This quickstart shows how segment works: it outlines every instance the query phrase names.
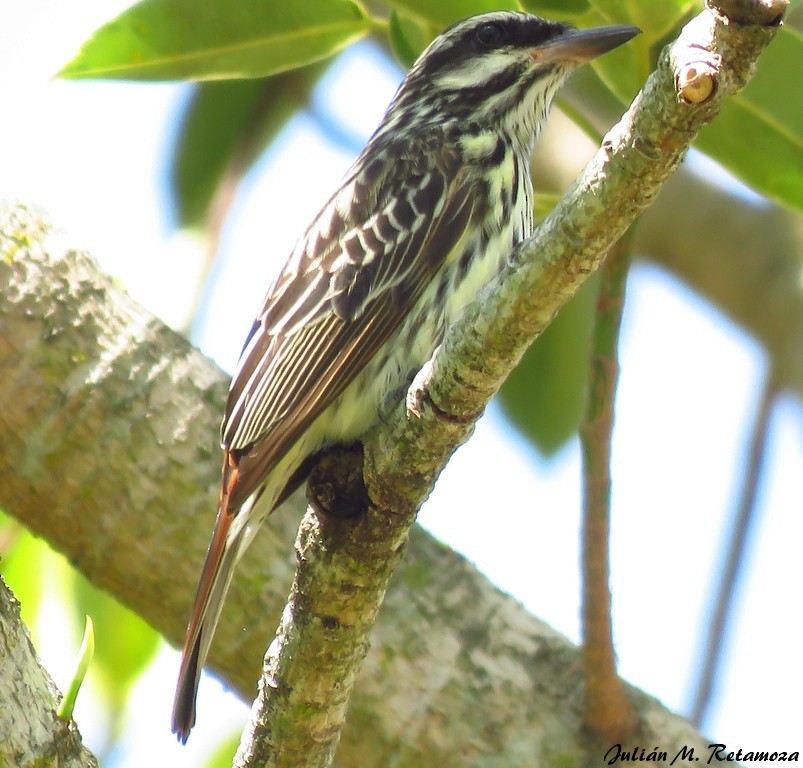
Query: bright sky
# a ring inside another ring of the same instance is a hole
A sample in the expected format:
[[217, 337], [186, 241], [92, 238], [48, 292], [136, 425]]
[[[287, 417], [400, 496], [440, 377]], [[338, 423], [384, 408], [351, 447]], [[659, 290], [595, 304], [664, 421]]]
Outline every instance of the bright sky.
[[[631, 277], [621, 349], [622, 374], [614, 446], [613, 596], [617, 648], [622, 675], [682, 713], [687, 707], [701, 629], [743, 470], [745, 443], [765, 369], [761, 351], [715, 311], [656, 269], [638, 265]], [[137, 299], [170, 322], [182, 321], [198, 256], [194, 242], [172, 233], [163, 178], [175, 113], [187, 92], [180, 86], [48, 82], [94, 27], [128, 3], [90, 0], [78, 4], [33, 0], [0, 6], [0, 195], [39, 204], [74, 241], [88, 247], [106, 270], [120, 278]], [[578, 640], [579, 459], [576, 443], [546, 463], [508, 429], [493, 407], [444, 474], [419, 519], [429, 530], [471, 559], [495, 583], [570, 638]], [[774, 412], [768, 473], [760, 485], [760, 510], [716, 709], [706, 732], [733, 748], [799, 749], [802, 666], [799, 654], [799, 605], [791, 599], [803, 582], [802, 535], [803, 483], [799, 405], [787, 400]], [[353, 159], [343, 148], [331, 144], [311, 115], [299, 116], [251, 175], [224, 235], [225, 252], [195, 341], [230, 371], [270, 275]], [[222, 734], [238, 729], [246, 710], [209, 678], [202, 683], [198, 725], [187, 747], [178, 747], [168, 729], [178, 654], [165, 650], [137, 689], [126, 746], [113, 765], [134, 766], [156, 758], [176, 766], [199, 765]], [[335, 65], [317, 107], [365, 140], [398, 83], [399, 72], [381, 63], [371, 46], [361, 46]], [[102, 733], [90, 695], [79, 701], [78, 722], [91, 748]], [[62, 687], [73, 662], [60, 647], [39, 649]]]

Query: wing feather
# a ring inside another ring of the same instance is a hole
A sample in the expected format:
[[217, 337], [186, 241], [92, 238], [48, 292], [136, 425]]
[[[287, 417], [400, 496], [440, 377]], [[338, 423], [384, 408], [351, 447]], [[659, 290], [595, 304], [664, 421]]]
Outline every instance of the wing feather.
[[447, 158], [436, 169], [408, 173], [406, 185], [386, 190], [384, 203], [359, 196], [357, 208], [341, 219], [342, 189], [321, 213], [267, 295], [235, 372], [221, 432], [223, 447], [238, 458], [240, 476], [231, 507], [235, 509], [250, 496], [300, 435], [343, 391], [403, 321], [467, 229], [474, 206], [473, 187]]

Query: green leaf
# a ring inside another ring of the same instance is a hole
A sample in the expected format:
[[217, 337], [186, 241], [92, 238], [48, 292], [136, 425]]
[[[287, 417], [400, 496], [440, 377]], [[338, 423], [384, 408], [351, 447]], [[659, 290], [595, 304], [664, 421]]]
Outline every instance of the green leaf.
[[57, 711], [57, 716], [62, 719], [68, 720], [72, 719], [76, 699], [93, 658], [95, 646], [95, 639], [93, 623], [91, 617], [87, 615], [85, 619], [85, 624], [83, 636], [77, 659], [75, 671]]
[[519, 430], [545, 455], [552, 455], [575, 433], [581, 420], [584, 408], [590, 344], [598, 279], [593, 275], [571, 300], [565, 304], [553, 321], [531, 347], [500, 390], [499, 399], [504, 411], [514, 426]]
[[326, 65], [314, 65], [262, 79], [209, 82], [196, 85], [179, 121], [178, 135], [170, 170], [171, 189], [178, 214], [179, 224], [184, 227], [201, 226], [207, 221], [210, 206], [224, 178], [237, 182], [297, 111], [308, 103], [312, 89], [324, 70]]
[[157, 80], [214, 79], [264, 76], [309, 64], [329, 56], [368, 33], [371, 21], [354, 0], [306, 0], [296, 3], [279, 0], [203, 0], [143, 0], [97, 31], [76, 56], [59, 74], [66, 78], [99, 78], [153, 81]]
[[54, 555], [44, 541], [36, 538], [14, 519], [0, 512], [0, 552], [2, 556], [0, 567], [3, 577], [20, 604], [22, 619], [33, 635], [35, 644], [39, 644], [36, 635], [36, 621], [44, 594], [42, 574], [46, 567], [46, 559]]
[[519, 4], [522, 10], [531, 13], [562, 20], [570, 20], [571, 17], [578, 16], [588, 11], [589, 7], [589, 0], [520, 0]]
[[548, 215], [561, 199], [562, 195], [556, 193], [536, 192], [533, 208], [536, 224], [538, 224]]
[[632, 24], [642, 28], [645, 44], [649, 45], [663, 37], [680, 22], [692, 7], [702, 8], [702, 3], [697, 0], [652, 0], [648, 2], [635, 2], [631, 0], [590, 0], [590, 4], [599, 15], [602, 23], [615, 24]]
[[745, 183], [760, 193], [792, 209], [803, 210], [803, 90], [800, 85], [803, 75], [803, 32], [788, 26], [781, 29], [758, 63], [756, 74], [745, 90], [725, 102], [717, 119], [700, 133], [694, 146], [719, 162]]
[[[744, 90], [724, 103], [720, 114], [714, 122], [704, 128], [694, 146], [719, 162], [742, 181], [760, 193], [792, 209], [803, 210], [803, 91], [798, 85], [803, 77], [803, 16], [801, 3], [797, 0], [774, 41], [762, 55], [755, 76]], [[633, 3], [628, 0], [591, 0], [593, 11], [582, 20], [583, 26], [605, 23], [633, 23], [642, 27], [645, 34], [591, 63], [593, 70], [621, 102], [627, 104], [651, 68], [651, 49], [683, 22], [691, 9], [699, 5], [688, 0], [663, 0], [651, 3]]]
[[587, 27], [611, 24], [632, 24], [642, 29], [642, 34], [620, 47], [594, 60], [590, 65], [605, 85], [622, 104], [629, 104], [652, 70], [655, 63], [654, 47], [684, 22], [691, 8], [702, 5], [698, 0], [655, 0], [646, 3], [629, 0], [590, 0], [591, 10], [579, 22], [580, 26]]
[[159, 634], [133, 612], [119, 603], [109, 595], [93, 586], [82, 575], [70, 568], [65, 562], [65, 577], [71, 585], [74, 599], [70, 607], [78, 617], [92, 615], [98, 640], [91, 672], [110, 702], [109, 711], [115, 715], [122, 713], [130, 688], [153, 658], [160, 644]]
[[420, 24], [408, 17], [400, 15], [397, 11], [392, 9], [389, 22], [389, 38], [393, 52], [397, 59], [405, 68], [409, 69], [426, 46], [431, 37]]
[[650, 68], [649, 59], [649, 49], [642, 37], [638, 36], [626, 44], [593, 60], [590, 65], [605, 85], [623, 105], [628, 105], [644, 83], [649, 73]]
[[435, 31], [439, 33], [448, 26], [467, 17], [496, 10], [510, 9], [514, 4], [500, 0], [441, 0], [437, 3], [430, 0], [389, 0], [388, 5], [434, 27]]

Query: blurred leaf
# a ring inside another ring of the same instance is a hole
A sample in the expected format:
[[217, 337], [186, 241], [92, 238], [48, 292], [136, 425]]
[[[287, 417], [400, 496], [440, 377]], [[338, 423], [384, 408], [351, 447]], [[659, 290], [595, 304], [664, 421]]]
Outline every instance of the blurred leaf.
[[648, 45], [661, 38], [683, 18], [691, 8], [702, 9], [703, 3], [699, 0], [651, 0], [651, 2], [634, 2], [630, 0], [590, 0], [590, 5], [599, 13], [602, 23], [617, 24], [634, 24], [642, 29], [645, 42]]
[[599, 143], [605, 133], [621, 116], [623, 109], [622, 103], [601, 80], [600, 75], [592, 66], [583, 66], [573, 74], [567, 86], [559, 91], [556, 98], [556, 105], [595, 143]]
[[179, 128], [170, 170], [171, 189], [180, 227], [201, 226], [206, 222], [212, 202], [224, 178], [240, 179], [296, 112], [308, 103], [312, 89], [327, 65], [319, 64], [283, 73], [264, 79], [211, 82], [196, 85], [179, 120]]
[[598, 278], [593, 275], [560, 311], [552, 322], [531, 347], [500, 390], [499, 400], [507, 417], [543, 454], [550, 455], [557, 451], [576, 431], [581, 420], [584, 407], [590, 343]]
[[533, 207], [534, 211], [534, 216], [536, 224], [540, 223], [548, 215], [561, 199], [562, 195], [554, 193], [536, 192], [535, 199]]
[[79, 573], [70, 568], [64, 564], [74, 576], [71, 586], [74, 599], [70, 606], [78, 622], [82, 621], [85, 615], [90, 615], [94, 622], [96, 639], [94, 659], [91, 672], [102, 686], [103, 693], [110, 698], [110, 712], [113, 717], [121, 712], [131, 686], [153, 658], [159, 646], [160, 640], [158, 633], [134, 613], [91, 584]]
[[411, 68], [418, 56], [425, 48], [429, 40], [429, 36], [419, 24], [408, 17], [402, 16], [396, 11], [392, 9], [389, 24], [389, 37], [393, 53], [401, 64], [407, 69]]
[[629, 104], [645, 82], [651, 68], [649, 61], [650, 52], [641, 36], [637, 36], [626, 44], [592, 61], [590, 65], [598, 75], [605, 87], [624, 105]]
[[35, 632], [42, 595], [58, 598], [67, 614], [75, 617], [76, 627], [84, 626], [87, 616], [92, 616], [97, 640], [90, 672], [110, 701], [108, 709], [113, 720], [120, 717], [130, 687], [153, 657], [161, 641], [158, 633], [131, 611], [123, 607], [107, 594], [95, 588], [61, 555], [53, 551], [44, 540], [38, 539], [15, 521], [0, 515], [0, 540], [2, 544], [2, 573], [21, 605], [22, 618], [38, 645]]
[[[798, 85], [803, 75], [803, 14], [797, 13], [802, 3], [796, 0], [794, 13], [788, 14], [786, 23], [761, 58], [755, 75], [745, 90], [725, 101], [718, 119], [704, 128], [694, 146], [719, 162], [741, 180], [758, 192], [792, 209], [803, 210], [803, 90]], [[623, 22], [638, 24], [645, 34], [591, 63], [594, 71], [610, 90], [625, 104], [629, 101], [644, 78], [652, 62], [645, 46], [656, 42], [684, 21], [685, 15], [700, 3], [684, 0], [664, 0], [660, 2], [635, 4], [622, 0], [591, 0], [595, 10], [583, 20], [584, 24]]]
[[448, 26], [470, 16], [496, 10], [510, 9], [514, 4], [500, 0], [441, 0], [437, 3], [430, 0], [389, 0], [388, 5], [401, 11], [407, 12], [415, 18], [433, 25], [437, 34]]
[[642, 29], [642, 34], [620, 47], [592, 61], [591, 66], [605, 85], [622, 104], [629, 104], [654, 67], [653, 46], [673, 30], [681, 25], [692, 7], [702, 7], [700, 0], [657, 0], [647, 3], [634, 3], [629, 0], [590, 0], [591, 10], [580, 22], [580, 26], [587, 27], [610, 24], [632, 24]]
[[41, 575], [44, 569], [44, 559], [53, 554], [45, 542], [36, 538], [14, 519], [0, 512], [0, 572], [20, 604], [22, 619], [38, 645], [35, 629], [43, 595], [43, 585]]
[[558, 19], [565, 19], [585, 13], [589, 8], [589, 0], [520, 0], [519, 5], [523, 11]]
[[235, 754], [239, 745], [241, 734], [236, 732], [224, 739], [211, 754], [204, 765], [204, 768], [231, 768]]
[[716, 160], [755, 190], [792, 209], [803, 210], [803, 88], [800, 84], [803, 77], [803, 32], [788, 26], [780, 29], [775, 39], [762, 56], [753, 79], [745, 90], [725, 102], [717, 119], [703, 130], [695, 143], [696, 147]]
[[360, 6], [351, 0], [305, 0], [296, 4], [280, 0], [203, 0], [143, 0], [95, 32], [78, 54], [59, 74], [66, 78], [96, 78], [146, 80], [212, 79], [265, 76], [321, 60], [367, 34], [372, 24]]

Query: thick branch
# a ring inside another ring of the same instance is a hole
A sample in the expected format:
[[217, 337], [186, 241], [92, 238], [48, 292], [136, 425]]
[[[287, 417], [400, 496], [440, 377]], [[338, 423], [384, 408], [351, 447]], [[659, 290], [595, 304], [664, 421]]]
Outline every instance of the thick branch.
[[[300, 547], [296, 584], [288, 607], [296, 637], [283, 622], [282, 635], [266, 655], [264, 686], [252, 712], [250, 731], [239, 753], [243, 765], [298, 765], [293, 745], [322, 745], [303, 765], [327, 766], [335, 747], [342, 703], [319, 706], [320, 690], [348, 692], [382, 596], [408, 527], [452, 452], [470, 435], [474, 422], [528, 346], [601, 261], [607, 251], [654, 198], [661, 185], [678, 166], [701, 127], [715, 118], [722, 100], [742, 88], [750, 77], [752, 64], [773, 35], [773, 28], [737, 28], [716, 12], [707, 9], [687, 26], [676, 43], [665, 50], [657, 68], [623, 120], [608, 134], [600, 150], [570, 192], [529, 241], [512, 256], [507, 269], [470, 308], [413, 386], [414, 406], [368, 436], [365, 445], [365, 473], [370, 505], [354, 529], [370, 531], [371, 547], [355, 551], [351, 545], [356, 537], [323, 530], [320, 516], [309, 513], [303, 525], [315, 531], [312, 550], [326, 552], [326, 572], [347, 572], [348, 591], [332, 589], [307, 543]], [[334, 618], [338, 625], [337, 647], [347, 648], [352, 664], [345, 672], [341, 664], [319, 665], [319, 654], [308, 658], [306, 674], [296, 668], [299, 650], [308, 647], [316, 634], [316, 626]], [[280, 739], [284, 712], [276, 710], [274, 688], [284, 689], [307, 711], [317, 709], [317, 715]], [[368, 549], [387, 554], [364, 584], [354, 576], [377, 561], [363, 558]], [[688, 87], [688, 71], [710, 84], [703, 94]], [[293, 668], [291, 683], [284, 677]], [[322, 736], [325, 723], [333, 727]], [[294, 757], [284, 762], [289, 749]]]
[[[0, 267], [3, 284], [0, 311], [0, 402], [14, 405], [0, 410], [0, 503], [71, 554], [88, 576], [120, 597], [176, 641], [181, 635], [209, 525], [218, 461], [212, 446], [225, 382], [194, 350], [146, 315], [78, 255], [52, 262], [28, 232]], [[421, 419], [398, 417], [366, 442], [366, 477], [373, 519], [413, 515], [440, 469], [531, 338], [540, 331], [676, 166], [697, 129], [715, 115], [718, 102], [747, 78], [751, 63], [771, 37], [769, 30], [722, 25], [707, 11], [696, 20], [662, 63], [626, 120], [615, 129], [583, 178], [531, 242], [515, 256], [505, 277], [449, 338], [425, 380]], [[398, 765], [482, 765], [486, 758], [507, 764], [546, 763], [557, 755], [583, 755], [584, 743], [579, 738], [579, 660], [574, 649], [489, 586], [458, 559], [417, 534], [384, 609], [337, 758], [342, 766], [383, 764], [391, 751]], [[249, 689], [286, 581], [286, 546], [276, 534], [291, 527], [288, 514], [277, 516], [256, 543], [237, 578], [213, 652], [212, 664], [242, 688]], [[674, 97], [674, 65], [707, 49], [718, 52], [710, 61], [721, 81], [716, 96], [704, 107], [679, 104]], [[643, 698], [639, 703], [644, 722], [664, 747], [700, 743], [680, 724], [653, 728], [661, 710]], [[390, 525], [391, 540], [399, 541], [399, 527]]]
[[[225, 400], [225, 376], [174, 333], [139, 308], [83, 254], [67, 249], [29, 209], [0, 212], [0, 477], [0, 505], [64, 553], [91, 580], [134, 609], [175, 644], [180, 645], [213, 515], [219, 472], [217, 422]], [[493, 587], [466, 562], [416, 528], [389, 590], [349, 710], [349, 719], [337, 754], [340, 768], [381, 766], [392, 753], [399, 763], [423, 768], [478, 764], [482, 753], [507, 760], [507, 764], [546, 763], [553, 755], [583, 755], [585, 745], [580, 737], [582, 669], [577, 649]], [[277, 512], [262, 530], [238, 569], [211, 654], [210, 666], [246, 696], [252, 697], [261, 657], [281, 613], [292, 575], [292, 542], [301, 512], [296, 502]], [[706, 745], [685, 722], [662, 709], [653, 699], [632, 693], [657, 742], [669, 749], [687, 744], [702, 750]], [[198, 728], [215, 713], [200, 711]]]

